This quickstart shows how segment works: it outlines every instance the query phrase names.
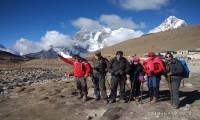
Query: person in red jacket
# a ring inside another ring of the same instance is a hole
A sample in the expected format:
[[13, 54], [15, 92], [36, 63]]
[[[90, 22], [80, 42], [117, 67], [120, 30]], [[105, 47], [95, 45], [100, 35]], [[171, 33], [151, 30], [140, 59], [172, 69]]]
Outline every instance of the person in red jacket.
[[143, 62], [144, 70], [144, 71], [147, 75], [147, 84], [149, 91], [150, 100], [151, 104], [153, 104], [157, 102], [159, 89], [159, 75], [163, 72], [164, 68], [164, 65], [160, 58], [157, 57], [154, 52], [149, 52], [148, 55], [149, 58]]
[[74, 66], [74, 72], [69, 74], [70, 76], [74, 76], [75, 77], [75, 81], [78, 92], [78, 99], [84, 98], [83, 99], [83, 100], [87, 101], [87, 93], [88, 95], [87, 88], [87, 84], [86, 80], [90, 73], [91, 69], [91, 68], [90, 64], [86, 61], [84, 60], [78, 55], [73, 56], [73, 58], [76, 60], [71, 60], [67, 59], [62, 56], [58, 54], [59, 58], [63, 61], [73, 66]]

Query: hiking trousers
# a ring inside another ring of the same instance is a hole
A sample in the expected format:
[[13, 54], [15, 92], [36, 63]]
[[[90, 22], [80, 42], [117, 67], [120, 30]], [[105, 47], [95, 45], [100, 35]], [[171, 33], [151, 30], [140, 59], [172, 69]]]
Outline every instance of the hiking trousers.
[[82, 95], [87, 95], [88, 94], [87, 87], [87, 83], [85, 78], [83, 77], [75, 77], [75, 83], [79, 94]]
[[149, 95], [150, 97], [154, 97], [158, 99], [159, 85], [159, 80], [157, 76], [148, 76], [147, 79], [147, 84], [149, 91]]
[[120, 90], [119, 92], [120, 96], [121, 101], [122, 100], [126, 100], [125, 85], [126, 84], [125, 81], [125, 76], [121, 75], [117, 76], [116, 75], [112, 75], [111, 78], [111, 90], [110, 99], [116, 100], [117, 95], [117, 91], [118, 85], [119, 83]]
[[94, 90], [96, 98], [100, 98], [100, 96], [104, 99], [105, 99], [109, 98], [107, 96], [105, 82], [106, 82], [105, 78], [105, 74], [99, 73], [95, 73], [94, 75], [93, 73], [92, 79], [94, 86]]
[[181, 81], [181, 77], [177, 76], [171, 76], [171, 80], [172, 90], [172, 97], [173, 105], [178, 106], [180, 105], [179, 94], [179, 89]]
[[133, 97], [138, 97], [140, 94], [140, 86], [141, 84], [139, 80], [135, 78], [136, 79], [132, 78], [131, 79], [131, 86], [132, 92], [131, 90], [132, 96]]

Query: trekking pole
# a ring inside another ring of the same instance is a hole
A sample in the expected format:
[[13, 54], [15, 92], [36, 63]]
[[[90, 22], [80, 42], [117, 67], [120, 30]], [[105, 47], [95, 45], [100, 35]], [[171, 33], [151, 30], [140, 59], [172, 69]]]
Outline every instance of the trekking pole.
[[130, 97], [129, 100], [130, 102], [132, 95], [132, 93], [135, 81], [135, 75], [131, 85]]
[[184, 85], [184, 79], [182, 80], [183, 82], [183, 87]]
[[172, 89], [171, 80], [171, 76], [169, 75], [167, 75], [168, 83], [170, 91], [170, 96], [171, 104], [173, 104], [172, 97]]
[[142, 82], [141, 95], [141, 99], [140, 103], [143, 104], [142, 100], [144, 99], [142, 99], [143, 95], [143, 82]]

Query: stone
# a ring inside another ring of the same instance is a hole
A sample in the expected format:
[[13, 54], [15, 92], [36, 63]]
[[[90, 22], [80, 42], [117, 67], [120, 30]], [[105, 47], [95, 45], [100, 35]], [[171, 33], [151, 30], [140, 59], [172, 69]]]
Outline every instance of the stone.
[[108, 108], [105, 113], [101, 116], [99, 120], [112, 120], [119, 119], [122, 115], [123, 108], [119, 107], [115, 107], [111, 108]]

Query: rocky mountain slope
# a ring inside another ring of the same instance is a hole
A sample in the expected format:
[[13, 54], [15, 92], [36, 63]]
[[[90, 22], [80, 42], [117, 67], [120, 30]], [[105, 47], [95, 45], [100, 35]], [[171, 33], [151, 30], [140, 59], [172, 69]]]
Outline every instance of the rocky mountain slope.
[[6, 46], [4, 46], [0, 44], [0, 51], [3, 51], [8, 52], [13, 54], [20, 55], [19, 53], [15, 51], [5, 47]]
[[12, 62], [16, 63], [26, 61], [30, 59], [28, 58], [26, 58], [19, 55], [13, 54], [9, 52], [3, 51], [0, 50], [0, 64], [3, 64]]

